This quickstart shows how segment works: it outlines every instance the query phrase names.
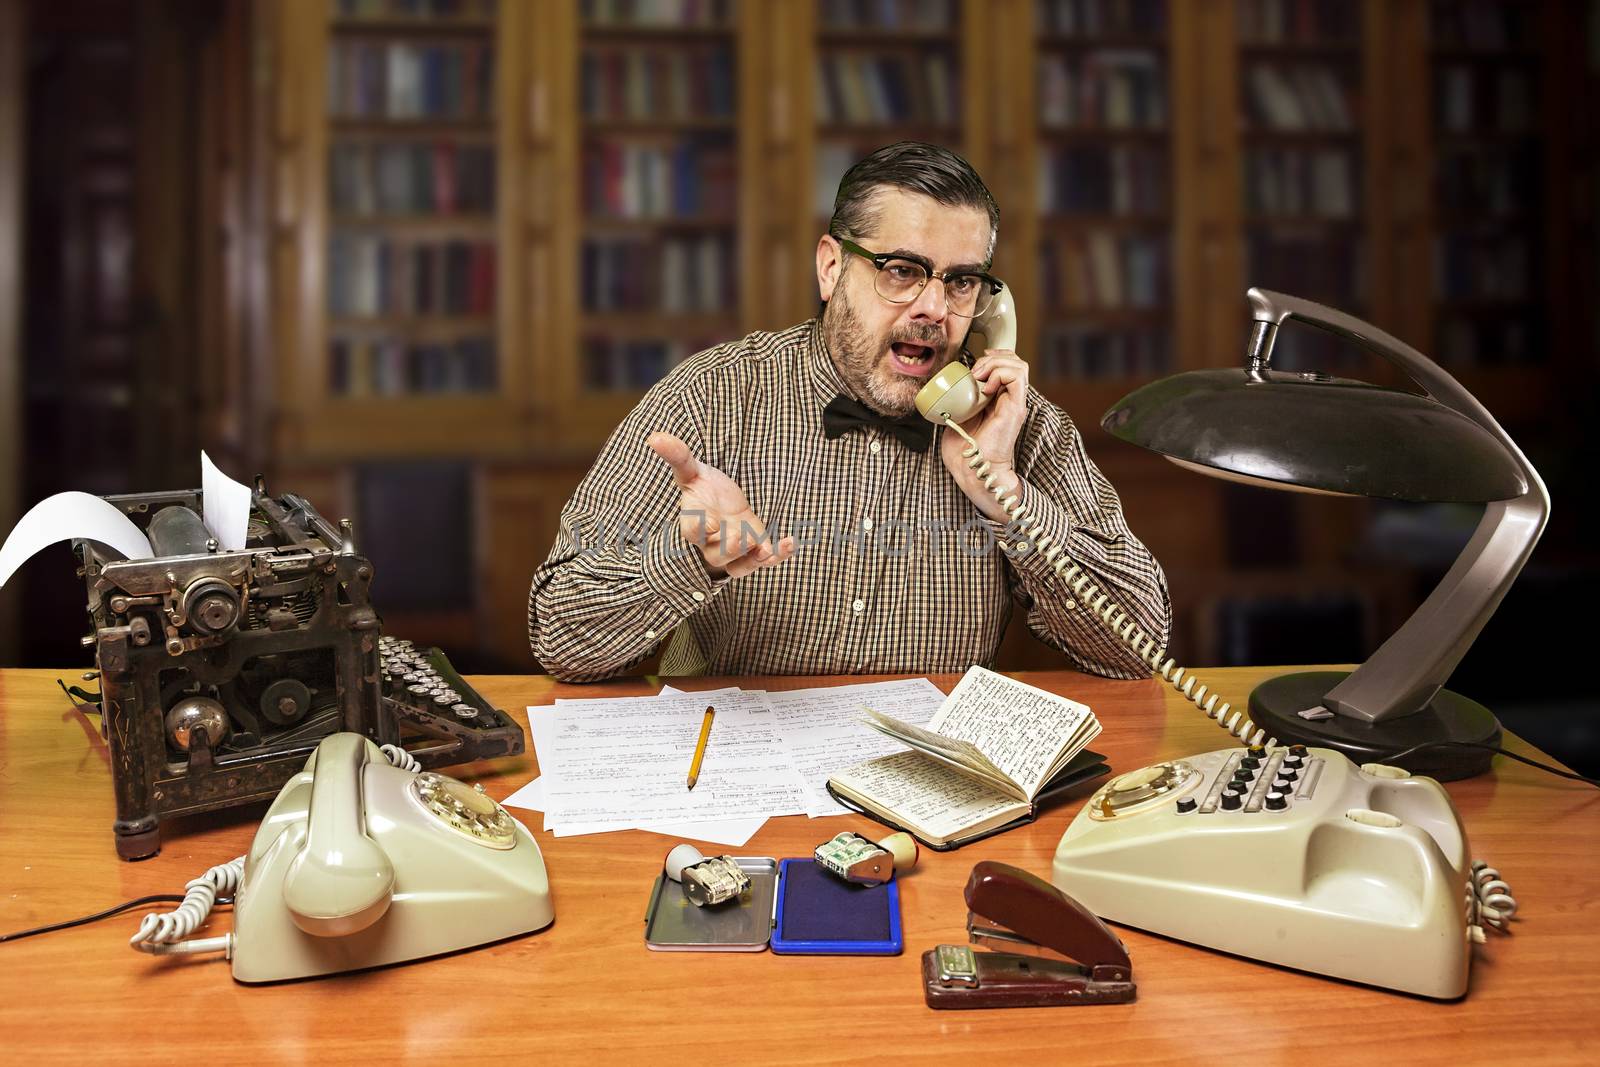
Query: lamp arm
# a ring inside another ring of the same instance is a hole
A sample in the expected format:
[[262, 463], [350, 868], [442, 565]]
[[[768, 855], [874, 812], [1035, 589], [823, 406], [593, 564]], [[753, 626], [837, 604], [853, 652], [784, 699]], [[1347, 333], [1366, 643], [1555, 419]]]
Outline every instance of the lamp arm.
[[1479, 424], [1501, 444], [1525, 478], [1528, 489], [1519, 497], [1489, 503], [1475, 532], [1458, 559], [1425, 602], [1368, 660], [1325, 696], [1324, 706], [1338, 714], [1375, 723], [1420, 711], [1441, 688], [1482, 629], [1525, 564], [1549, 519], [1550, 499], [1545, 484], [1519, 448], [1488, 411], [1465, 387], [1422, 353], [1364, 320], [1304, 299], [1253, 287], [1248, 293], [1256, 326], [1251, 342], [1250, 377], [1265, 380], [1277, 328], [1291, 316], [1362, 345], [1398, 366], [1434, 400]]

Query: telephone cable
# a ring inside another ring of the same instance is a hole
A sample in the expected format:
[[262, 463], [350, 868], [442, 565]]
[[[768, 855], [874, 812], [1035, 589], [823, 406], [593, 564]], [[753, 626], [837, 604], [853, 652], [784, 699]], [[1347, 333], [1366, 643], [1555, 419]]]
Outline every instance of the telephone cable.
[[[234, 896], [242, 878], [246, 857], [241, 856], [213, 867], [187, 884], [184, 901], [172, 913], [144, 915], [138, 930], [130, 939], [131, 947], [151, 954], [162, 955], [221, 951], [230, 960], [234, 941], [231, 933], [219, 937], [187, 941], [181, 940], [205, 923], [219, 896]], [[388, 762], [402, 770], [416, 773], [422, 768], [414, 756], [398, 746], [386, 744], [380, 747]]]
[[[1110, 631], [1151, 668], [1151, 672], [1165, 681], [1236, 738], [1247, 744], [1272, 746], [1277, 744], [1241, 710], [1233, 710], [1205, 685], [1170, 658], [1165, 658], [1165, 649], [1152, 639], [1130, 614], [1097, 587], [1076, 561], [1072, 560], [1039, 524], [1027, 519], [1024, 532], [1084, 606], [1100, 618]], [[994, 472], [973, 438], [953, 420], [947, 417], [944, 422], [968, 443], [962, 455], [1014, 523], [1023, 525], [1026, 508], [1017, 495], [1000, 489]]]
[[1472, 925], [1474, 941], [1483, 943], [1482, 927], [1486, 926], [1505, 932], [1507, 925], [1517, 912], [1517, 903], [1511, 892], [1510, 886], [1502, 879], [1498, 870], [1487, 865], [1485, 861], [1477, 860], [1473, 862], [1470, 883], [1470, 891], [1475, 921]]

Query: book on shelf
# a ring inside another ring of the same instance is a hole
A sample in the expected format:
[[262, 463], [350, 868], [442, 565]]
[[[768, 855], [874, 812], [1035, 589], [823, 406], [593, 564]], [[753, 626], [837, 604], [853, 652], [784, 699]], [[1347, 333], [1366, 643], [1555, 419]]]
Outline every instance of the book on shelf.
[[953, 29], [956, 19], [956, 0], [821, 0], [818, 15], [819, 26], [828, 31], [895, 30], [934, 33]]
[[686, 136], [669, 147], [631, 143], [613, 138], [596, 139], [585, 145], [583, 189], [585, 210], [593, 216], [630, 219], [658, 219], [712, 217], [733, 220], [737, 188], [737, 169], [733, 144], [726, 135]]
[[1162, 147], [1140, 144], [1118, 144], [1110, 145], [1049, 145], [1037, 158], [1039, 207], [1042, 214], [1100, 214], [1124, 216], [1157, 216], [1167, 211], [1169, 202], [1167, 151]]
[[1045, 242], [1041, 251], [1041, 286], [1048, 299], [1068, 309], [1154, 309], [1167, 303], [1169, 266], [1168, 235], [1121, 235], [1102, 229], [1091, 229]]
[[1163, 63], [1157, 52], [1147, 49], [1097, 49], [1084, 55], [1050, 54], [1042, 57], [1039, 69], [1039, 110], [1041, 123], [1046, 129], [1075, 127], [1114, 130], [1161, 129], [1167, 125], [1167, 95]]
[[1160, 35], [1166, 31], [1167, 0], [1037, 0], [1035, 11], [1040, 31], [1059, 36], [1092, 38], [1104, 35], [1132, 36], [1137, 35]]
[[1353, 114], [1355, 110], [1352, 87], [1331, 67], [1321, 64], [1285, 64], [1256, 62], [1250, 64], [1245, 76], [1250, 116], [1261, 128], [1274, 131], [1347, 132], [1354, 129]]
[[1034, 819], [1045, 797], [1054, 798], [1074, 786], [1106, 772], [1103, 758], [1084, 749], [1102, 728], [1088, 706], [975, 665], [971, 667], [924, 729], [867, 708], [867, 725], [912, 747], [843, 769], [830, 777], [826, 787], [836, 799], [890, 825], [904, 828], [935, 849], [951, 848]]
[[491, 115], [494, 47], [491, 41], [455, 41], [423, 44], [406, 41], [359, 39], [336, 39], [328, 52], [328, 105], [331, 116], [342, 119], [459, 121], [484, 119]]
[[821, 122], [863, 125], [898, 123], [953, 124], [959, 119], [958, 88], [952, 57], [939, 49], [920, 55], [896, 51], [854, 51], [820, 55], [815, 91], [818, 116]]
[[731, 48], [725, 45], [686, 45], [663, 50], [660, 46], [586, 44], [580, 63], [580, 106], [586, 120], [633, 121], [732, 119], [736, 106], [735, 65]]
[[579, 9], [580, 19], [585, 27], [651, 28], [722, 27], [731, 25], [733, 0], [580, 0]]
[[489, 144], [458, 143], [452, 140], [405, 140], [389, 141], [336, 141], [330, 149], [329, 198], [335, 217], [376, 218], [387, 216], [487, 216], [493, 213], [495, 201], [495, 149]]

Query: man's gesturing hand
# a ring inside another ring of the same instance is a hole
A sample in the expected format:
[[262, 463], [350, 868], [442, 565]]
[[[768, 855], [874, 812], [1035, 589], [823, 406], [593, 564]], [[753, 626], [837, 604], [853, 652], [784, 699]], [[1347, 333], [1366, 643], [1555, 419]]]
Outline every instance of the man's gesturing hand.
[[723, 472], [697, 459], [684, 442], [669, 433], [656, 432], [647, 439], [647, 445], [672, 467], [676, 483], [682, 491], [679, 519], [682, 537], [698, 547], [712, 576], [740, 578], [760, 568], [774, 566], [792, 556], [795, 548], [794, 537], [785, 537], [775, 545], [769, 543], [764, 522], [754, 514], [742, 489]]

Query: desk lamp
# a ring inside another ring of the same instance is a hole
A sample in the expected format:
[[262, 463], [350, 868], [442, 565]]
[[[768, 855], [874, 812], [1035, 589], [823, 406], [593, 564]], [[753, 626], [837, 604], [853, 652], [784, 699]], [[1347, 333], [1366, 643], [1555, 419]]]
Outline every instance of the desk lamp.
[[[1550, 501], [1540, 476], [1494, 418], [1461, 384], [1421, 353], [1365, 321], [1303, 299], [1252, 287], [1248, 294], [1254, 320], [1244, 368], [1189, 371], [1143, 386], [1111, 407], [1101, 425], [1114, 436], [1160, 453], [1182, 467], [1241, 483], [1315, 493], [1426, 502], [1485, 503], [1485, 513], [1459, 558], [1415, 614], [1354, 672], [1295, 672], [1263, 682], [1250, 694], [1250, 716], [1270, 737], [1339, 750], [1358, 763], [1385, 760], [1414, 746], [1438, 742], [1500, 743], [1500, 723], [1486, 707], [1443, 686], [1528, 559], [1548, 519]], [[1362, 345], [1400, 367], [1426, 395], [1315, 373], [1287, 373], [1270, 369], [1279, 327], [1291, 317]], [[1440, 746], [1405, 756], [1404, 767], [1445, 781], [1487, 771], [1493, 753], [1483, 748]]]

